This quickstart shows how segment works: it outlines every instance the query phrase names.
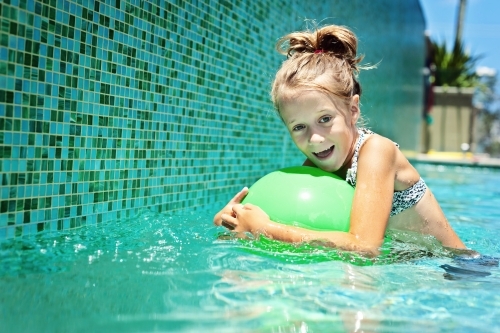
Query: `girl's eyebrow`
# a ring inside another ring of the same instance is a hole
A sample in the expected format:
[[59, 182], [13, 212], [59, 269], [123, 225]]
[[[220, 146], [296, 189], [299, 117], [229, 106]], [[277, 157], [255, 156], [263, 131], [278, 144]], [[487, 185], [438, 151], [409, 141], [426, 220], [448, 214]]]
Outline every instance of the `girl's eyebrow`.
[[[336, 112], [325, 108], [322, 109], [318, 109], [320, 110], [316, 111], [316, 113], [327, 112]], [[291, 123], [295, 122], [295, 119], [290, 120], [287, 124], [291, 124]]]

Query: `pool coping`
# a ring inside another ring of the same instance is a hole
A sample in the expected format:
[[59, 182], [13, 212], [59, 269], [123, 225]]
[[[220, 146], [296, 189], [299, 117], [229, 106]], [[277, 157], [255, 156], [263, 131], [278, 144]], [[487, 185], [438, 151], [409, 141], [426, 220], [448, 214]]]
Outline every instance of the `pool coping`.
[[487, 156], [466, 154], [462, 155], [462, 157], [456, 156], [442, 156], [431, 154], [432, 155], [422, 154], [417, 154], [415, 155], [411, 154], [406, 158], [411, 162], [419, 162], [433, 164], [451, 165], [460, 166], [482, 167], [487, 168], [496, 168], [500, 169], [500, 158], [492, 158]]

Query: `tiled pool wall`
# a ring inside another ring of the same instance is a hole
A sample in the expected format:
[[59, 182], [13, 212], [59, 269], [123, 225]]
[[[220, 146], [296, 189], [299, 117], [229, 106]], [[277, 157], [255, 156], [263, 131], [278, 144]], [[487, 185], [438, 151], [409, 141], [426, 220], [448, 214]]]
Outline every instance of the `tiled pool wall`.
[[133, 216], [144, 208], [162, 212], [207, 209], [223, 204], [239, 189], [275, 169], [300, 163], [302, 159], [276, 116], [269, 101], [269, 88], [274, 73], [283, 59], [274, 50], [275, 39], [291, 31], [304, 28], [306, 19], [349, 26], [359, 35], [361, 52], [366, 54], [365, 62], [380, 63], [378, 69], [361, 73], [363, 88], [362, 108], [373, 129], [398, 141], [404, 149], [417, 150], [422, 100], [422, 67], [424, 60], [424, 21], [418, 0], [343, 1], [264, 0], [244, 1], [128, 1], [2, 0], [0, 4], [0, 165], [1, 191], [0, 240], [47, 230], [59, 230], [100, 223]]

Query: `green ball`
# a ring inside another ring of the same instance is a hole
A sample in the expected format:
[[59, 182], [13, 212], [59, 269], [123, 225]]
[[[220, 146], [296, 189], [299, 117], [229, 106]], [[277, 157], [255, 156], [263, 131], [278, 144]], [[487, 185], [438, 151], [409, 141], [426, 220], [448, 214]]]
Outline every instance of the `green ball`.
[[341, 178], [318, 168], [303, 166], [285, 168], [269, 173], [260, 179], [249, 188], [249, 192], [242, 202], [257, 205], [267, 213], [272, 221], [284, 224], [320, 231], [349, 231], [350, 221], [350, 214], [354, 192], [354, 188]]

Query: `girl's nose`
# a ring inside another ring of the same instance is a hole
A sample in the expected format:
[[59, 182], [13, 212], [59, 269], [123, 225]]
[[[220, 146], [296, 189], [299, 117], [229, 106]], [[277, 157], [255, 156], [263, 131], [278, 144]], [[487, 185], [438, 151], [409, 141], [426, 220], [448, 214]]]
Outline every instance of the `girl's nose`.
[[320, 135], [316, 133], [313, 133], [310, 138], [309, 143], [322, 143], [324, 141], [324, 137], [323, 137]]

